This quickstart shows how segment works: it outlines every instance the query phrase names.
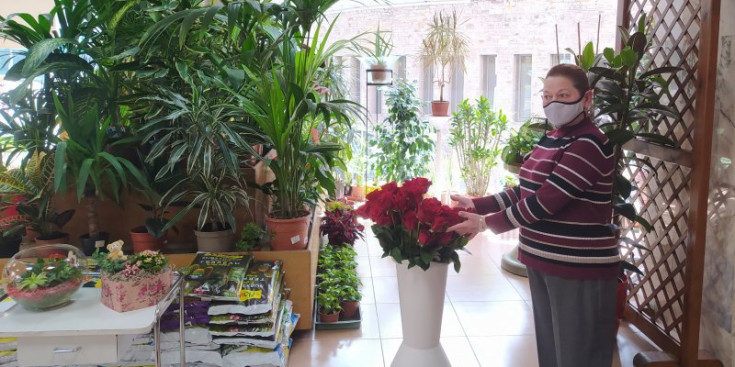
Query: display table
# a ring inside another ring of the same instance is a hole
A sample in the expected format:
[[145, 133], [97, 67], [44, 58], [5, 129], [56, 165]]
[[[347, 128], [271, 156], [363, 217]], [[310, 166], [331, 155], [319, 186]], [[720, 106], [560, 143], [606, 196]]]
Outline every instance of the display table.
[[[156, 366], [160, 367], [160, 318], [178, 293], [179, 297], [179, 315], [183, 314], [183, 299], [180, 287], [182, 278], [178, 277], [171, 290], [158, 305], [136, 310], [120, 313], [106, 307], [100, 301], [100, 288], [82, 288], [73, 295], [71, 303], [58, 308], [40, 312], [28, 311], [17, 305], [0, 314], [0, 337], [17, 337], [17, 354], [19, 366], [42, 366], [115, 363], [126, 348], [122, 339], [118, 341], [119, 336], [149, 333], [153, 328], [156, 353]], [[180, 317], [181, 366], [185, 366], [183, 321]]]

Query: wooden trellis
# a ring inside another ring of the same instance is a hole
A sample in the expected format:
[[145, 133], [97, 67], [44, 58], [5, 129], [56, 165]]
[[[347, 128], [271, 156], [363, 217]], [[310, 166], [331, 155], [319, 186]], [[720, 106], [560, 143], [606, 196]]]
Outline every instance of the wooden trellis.
[[632, 30], [643, 13], [652, 18], [651, 32], [654, 47], [649, 51], [644, 67], [679, 66], [682, 70], [674, 74], [664, 74], [670, 85], [662, 101], [680, 111], [681, 119], [663, 117], [653, 123], [654, 130], [676, 142], [677, 148], [665, 148], [638, 141], [625, 146], [629, 153], [648, 161], [651, 165], [628, 164], [625, 172], [640, 188], [633, 197], [636, 206], [654, 227], [649, 233], [634, 227], [621, 234], [647, 246], [648, 252], [631, 247], [623, 254], [633, 259], [645, 275], [632, 277], [633, 287], [628, 300], [625, 316], [667, 353], [646, 353], [636, 356], [635, 365], [678, 366], [722, 366], [720, 362], [700, 354], [698, 350], [701, 306], [711, 145], [713, 127], [720, 0], [619, 0], [618, 23]]

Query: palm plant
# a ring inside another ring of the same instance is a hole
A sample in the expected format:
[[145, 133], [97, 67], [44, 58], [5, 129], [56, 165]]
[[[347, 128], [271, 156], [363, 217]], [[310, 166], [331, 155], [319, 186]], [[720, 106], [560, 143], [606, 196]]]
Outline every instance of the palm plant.
[[21, 166], [25, 166], [35, 155], [52, 153], [58, 140], [58, 125], [55, 119], [55, 112], [53, 106], [48, 105], [43, 94], [34, 91], [30, 88], [25, 88], [23, 98], [11, 104], [9, 95], [3, 94], [0, 98], [0, 103], [5, 105], [0, 111], [0, 136], [7, 139], [7, 143], [2, 152], [8, 152], [5, 162], [11, 162], [16, 157], [21, 157]]
[[[75, 106], [73, 99], [69, 98], [65, 107], [59, 99], [55, 98], [56, 109], [58, 112], [62, 130], [67, 134], [68, 139], [57, 143], [54, 168], [54, 191], [64, 193], [67, 189], [67, 182], [71, 181], [76, 188], [77, 200], [84, 198], [88, 221], [89, 240], [95, 241], [99, 239], [98, 199], [108, 197], [119, 203], [121, 191], [128, 187], [129, 176], [141, 184], [146, 183], [139, 171], [129, 160], [109, 153], [109, 149], [119, 143], [111, 143], [106, 133], [112, 117], [102, 118], [98, 108], [86, 108], [83, 112], [79, 106]], [[92, 249], [86, 249], [91, 253]]]

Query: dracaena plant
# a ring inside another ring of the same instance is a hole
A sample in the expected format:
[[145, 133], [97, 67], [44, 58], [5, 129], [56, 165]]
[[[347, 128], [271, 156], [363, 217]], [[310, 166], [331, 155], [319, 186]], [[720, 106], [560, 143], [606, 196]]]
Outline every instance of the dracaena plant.
[[490, 102], [486, 97], [480, 96], [473, 105], [466, 99], [459, 104], [456, 111], [452, 113], [449, 143], [457, 153], [459, 164], [469, 195], [478, 196], [484, 195], [487, 190], [490, 180], [490, 172], [497, 163], [496, 159], [501, 152], [500, 145], [503, 133], [507, 125], [507, 118], [502, 110], [496, 112], [491, 109]]

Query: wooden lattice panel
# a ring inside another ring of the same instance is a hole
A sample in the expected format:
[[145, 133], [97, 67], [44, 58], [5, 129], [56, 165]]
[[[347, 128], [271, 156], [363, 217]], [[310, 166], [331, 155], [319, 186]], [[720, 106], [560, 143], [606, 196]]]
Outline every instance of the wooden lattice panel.
[[[646, 252], [633, 247], [622, 251], [624, 255], [635, 262], [645, 275], [632, 277], [633, 287], [628, 299], [629, 305], [660, 333], [676, 344], [680, 344], [682, 336], [685, 283], [684, 276], [686, 260], [686, 241], [689, 233], [688, 220], [691, 174], [690, 168], [683, 165], [683, 161], [666, 161], [641, 154], [636, 155], [649, 162], [650, 166], [630, 161], [625, 174], [635, 181], [640, 190], [636, 191], [633, 196], [634, 204], [654, 228], [647, 233], [639, 228], [629, 228], [621, 234], [649, 248]], [[677, 109], [682, 118], [660, 117], [650, 125], [640, 128], [655, 131], [674, 141], [679, 149], [688, 152], [692, 151], [694, 139], [698, 50], [700, 27], [700, 2], [681, 0], [631, 0], [624, 18], [628, 28], [633, 29], [640, 16], [645, 13], [653, 19], [650, 29], [653, 47], [646, 58], [643, 68], [648, 69], [664, 66], [678, 66], [682, 69], [679, 73], [662, 75], [669, 82], [669, 89], [665, 92], [661, 102]]]

